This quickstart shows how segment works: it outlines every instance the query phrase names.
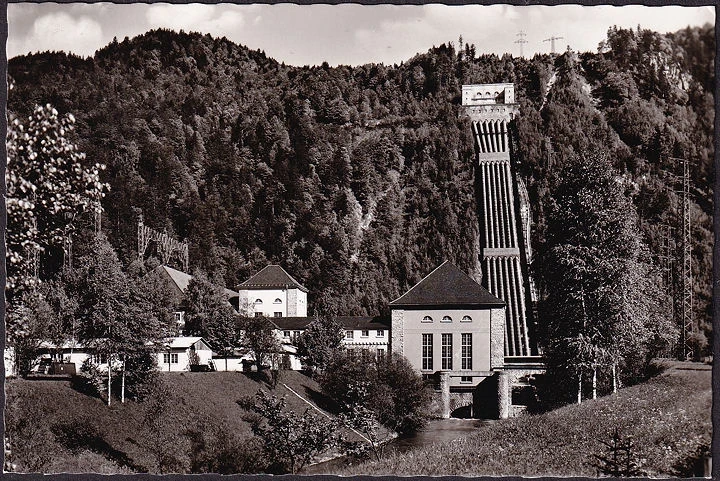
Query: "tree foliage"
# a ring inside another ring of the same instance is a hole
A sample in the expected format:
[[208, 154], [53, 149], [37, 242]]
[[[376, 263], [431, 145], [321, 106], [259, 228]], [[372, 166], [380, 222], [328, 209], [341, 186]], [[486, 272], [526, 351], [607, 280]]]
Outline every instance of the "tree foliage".
[[340, 442], [337, 421], [327, 419], [311, 414], [308, 408], [302, 415], [285, 409], [286, 402], [284, 398], [278, 398], [273, 395], [268, 395], [265, 391], [259, 390], [256, 395], [254, 403], [249, 400], [248, 407], [260, 417], [252, 425], [253, 433], [261, 439], [268, 458], [276, 465], [272, 468], [277, 469], [281, 473], [290, 473], [295, 474], [317, 456]]
[[36, 256], [50, 253], [50, 249], [63, 248], [63, 242], [76, 228], [76, 219], [101, 200], [109, 186], [99, 178], [104, 165], [97, 162], [90, 164], [85, 155], [74, 141], [75, 117], [69, 113], [62, 116], [49, 103], [44, 106], [37, 105], [25, 123], [11, 113], [7, 138], [8, 165], [6, 178], [7, 186], [7, 196], [8, 234], [6, 238], [8, 266], [7, 284], [11, 294], [17, 290], [33, 285], [38, 279]]
[[335, 318], [317, 318], [307, 326], [304, 332], [296, 339], [297, 355], [302, 361], [304, 366], [307, 366], [312, 372], [322, 372], [331, 361], [334, 355], [343, 348], [344, 331], [342, 327]]
[[323, 393], [331, 397], [349, 413], [360, 406], [373, 412], [376, 420], [389, 429], [400, 434], [409, 433], [421, 428], [426, 421], [430, 396], [425, 384], [406, 359], [397, 353], [377, 360], [348, 349], [335, 356], [319, 380]]
[[658, 287], [658, 272], [653, 268], [639, 231], [634, 206], [624, 192], [624, 180], [613, 168], [606, 155], [594, 153], [576, 157], [568, 162], [558, 175], [548, 215], [547, 237], [543, 276], [548, 292], [542, 306], [545, 353], [549, 369], [562, 378], [581, 379], [583, 375], [601, 370], [620, 369], [625, 380], [632, 380], [643, 374], [639, 371], [661, 347], [667, 347], [675, 333], [670, 320], [662, 309]]
[[240, 318], [240, 327], [242, 331], [242, 345], [246, 347], [250, 352], [256, 364], [258, 371], [271, 364], [272, 356], [281, 352], [281, 345], [274, 331], [275, 327], [273, 323], [267, 318], [262, 315], [257, 317]]

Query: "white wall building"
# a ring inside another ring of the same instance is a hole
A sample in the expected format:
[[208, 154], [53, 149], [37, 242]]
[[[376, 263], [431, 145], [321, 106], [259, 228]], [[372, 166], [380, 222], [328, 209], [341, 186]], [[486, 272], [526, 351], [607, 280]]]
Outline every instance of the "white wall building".
[[204, 340], [200, 337], [187, 336], [189, 337], [177, 337], [171, 338], [167, 344], [158, 351], [158, 370], [169, 372], [187, 371], [191, 370], [191, 365], [209, 366], [212, 356], [212, 350]]
[[249, 316], [265, 316], [270, 318], [289, 317], [307, 317], [307, 289], [298, 282], [281, 267], [277, 265], [269, 265], [238, 286], [239, 294], [239, 311]]

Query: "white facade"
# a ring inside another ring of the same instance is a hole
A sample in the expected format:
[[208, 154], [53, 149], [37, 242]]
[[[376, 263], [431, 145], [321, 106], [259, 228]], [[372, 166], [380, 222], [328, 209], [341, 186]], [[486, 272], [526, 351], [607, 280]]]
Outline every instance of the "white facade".
[[167, 372], [171, 372], [190, 371], [191, 358], [193, 351], [197, 358], [197, 365], [209, 365], [212, 360], [212, 351], [202, 338], [198, 337], [175, 337], [170, 340], [166, 349], [162, 349], [157, 353], [159, 370]]
[[484, 84], [462, 85], [462, 106], [490, 105], [499, 103], [510, 104], [515, 104], [514, 87], [514, 83], [500, 83], [496, 84]]
[[245, 309], [248, 316], [262, 315], [270, 318], [275, 317], [303, 317], [307, 316], [307, 293], [297, 288], [291, 287], [286, 288], [242, 289], [239, 292], [241, 314]]
[[346, 349], [350, 349], [365, 350], [373, 354], [381, 357], [387, 355], [390, 336], [390, 332], [389, 327], [383, 327], [379, 328], [355, 329], [344, 329], [344, 333], [343, 344]]

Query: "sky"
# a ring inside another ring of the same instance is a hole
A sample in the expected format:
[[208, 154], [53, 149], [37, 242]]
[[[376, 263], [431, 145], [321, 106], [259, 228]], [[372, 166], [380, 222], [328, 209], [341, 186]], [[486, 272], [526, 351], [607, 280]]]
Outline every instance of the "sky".
[[91, 56], [115, 37], [120, 41], [159, 27], [224, 36], [236, 43], [263, 50], [271, 57], [291, 65], [318, 65], [325, 61], [332, 65], [358, 65], [368, 63], [399, 63], [442, 43], [457, 42], [460, 35], [467, 42], [475, 44], [477, 53], [521, 54], [519, 41], [521, 37], [528, 43], [522, 44], [524, 56], [550, 52], [551, 42], [544, 40], [554, 36], [563, 38], [556, 41], [556, 51], [564, 51], [568, 46], [577, 51], [595, 51], [611, 25], [633, 28], [639, 26], [664, 33], [690, 26], [716, 22], [714, 8], [673, 6], [651, 7], [636, 5], [619, 7], [566, 5], [554, 6], [467, 5], [455, 6], [432, 4], [418, 6], [402, 5], [298, 5], [290, 4], [268, 5], [136, 4], [122, 5], [107, 3], [87, 4], [13, 3], [8, 5], [9, 38], [7, 44], [8, 58], [37, 51], [61, 50], [83, 56]]

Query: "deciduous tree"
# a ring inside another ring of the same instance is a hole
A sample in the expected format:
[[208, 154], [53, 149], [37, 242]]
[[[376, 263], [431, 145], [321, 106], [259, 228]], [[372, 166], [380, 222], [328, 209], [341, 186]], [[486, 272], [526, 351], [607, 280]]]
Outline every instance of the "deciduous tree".
[[665, 339], [674, 329], [655, 303], [659, 297], [654, 279], [655, 274], [640, 235], [634, 206], [625, 194], [623, 178], [615, 171], [607, 157], [600, 152], [572, 158], [559, 174], [554, 186], [548, 219], [546, 253], [543, 260], [543, 277], [548, 294], [542, 307], [545, 355], [551, 372], [560, 379], [575, 378], [575, 383], [557, 382], [556, 386], [578, 385], [578, 402], [582, 397], [583, 373], [592, 373], [594, 397], [598, 370], [610, 369], [615, 373], [624, 368], [625, 379], [630, 380], [639, 374], [632, 368], [635, 363], [646, 363], [658, 338]]
[[256, 395], [254, 402], [247, 402], [248, 407], [260, 417], [252, 425], [253, 432], [262, 439], [264, 447], [269, 459], [274, 461], [281, 472], [295, 474], [314, 458], [323, 452], [338, 444], [340, 440], [338, 422], [317, 416], [310, 413], [309, 409], [301, 414], [285, 409], [286, 403], [285, 398], [268, 395], [265, 391], [259, 390]]
[[319, 317], [309, 324], [307, 328], [296, 340], [297, 350], [297, 354], [305, 365], [313, 372], [322, 372], [327, 366], [335, 354], [343, 348], [342, 341], [344, 337], [343, 329], [336, 319], [331, 317]]

